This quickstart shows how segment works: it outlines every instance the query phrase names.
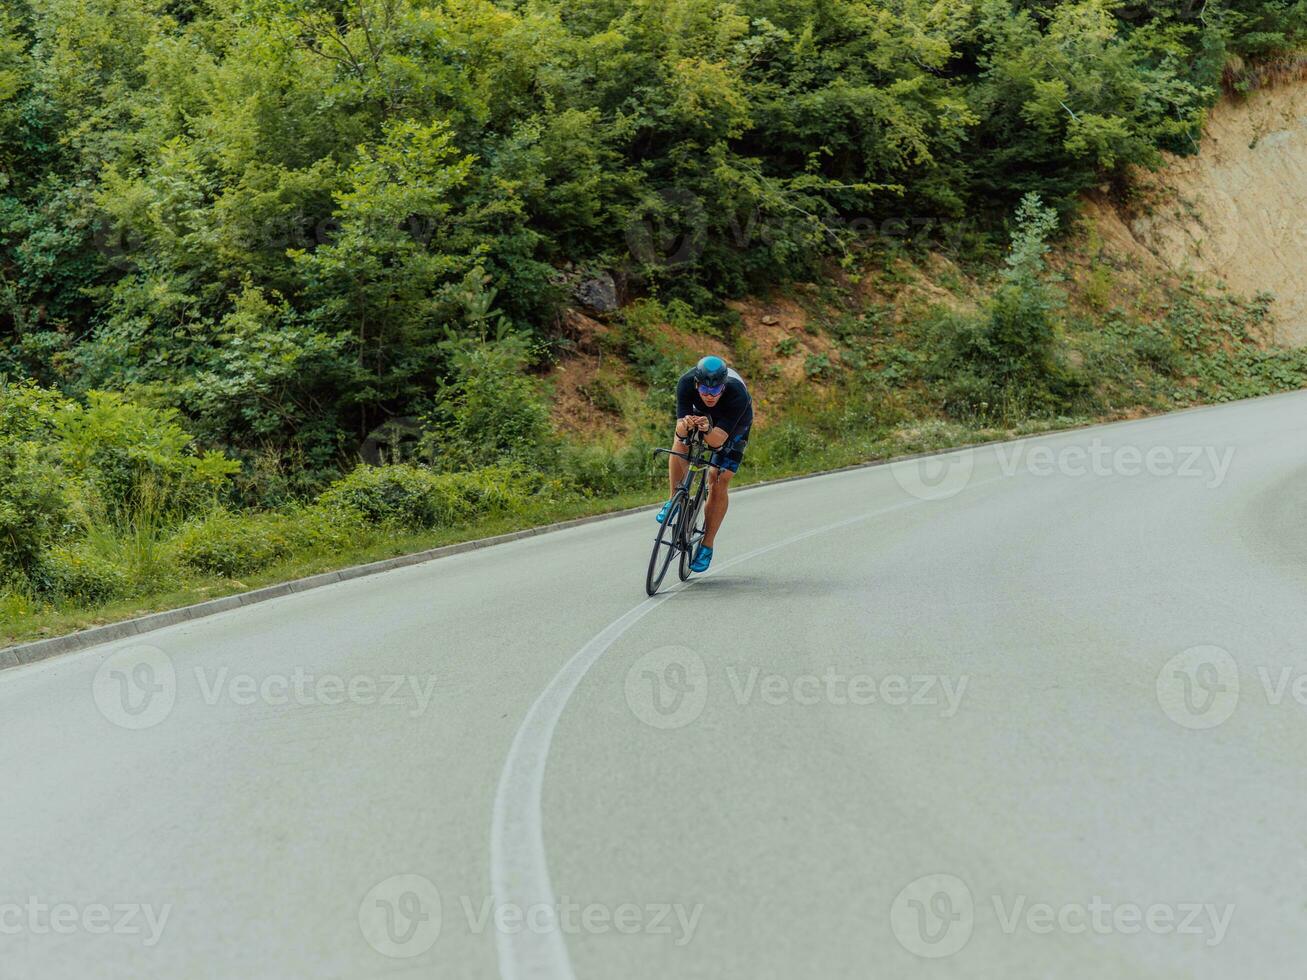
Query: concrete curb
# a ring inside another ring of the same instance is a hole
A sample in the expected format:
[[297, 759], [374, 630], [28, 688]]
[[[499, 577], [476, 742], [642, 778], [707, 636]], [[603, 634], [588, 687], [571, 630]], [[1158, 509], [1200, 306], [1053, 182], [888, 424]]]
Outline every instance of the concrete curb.
[[193, 621], [223, 612], [306, 591], [339, 582], [359, 578], [538, 535], [653, 509], [656, 504], [605, 513], [445, 546], [315, 575], [195, 604], [53, 638], [16, 645], [0, 650], [0, 670], [31, 663], [105, 643], [143, 634], [179, 623]]
[[[316, 575], [192, 605], [56, 637], [0, 649], [0, 671], [32, 663], [224, 612], [339, 582], [367, 576], [522, 539], [651, 510], [660, 506], [660, 502], [472, 540]], [[1089, 429], [1129, 425], [1218, 408], [1224, 405], [1204, 405], [1137, 419], [1092, 423], [1020, 436], [869, 461], [823, 471], [767, 480], [738, 487], [738, 492], [953, 453], [1065, 434]], [[1281, 397], [1298, 393], [1286, 392], [1262, 397]]]

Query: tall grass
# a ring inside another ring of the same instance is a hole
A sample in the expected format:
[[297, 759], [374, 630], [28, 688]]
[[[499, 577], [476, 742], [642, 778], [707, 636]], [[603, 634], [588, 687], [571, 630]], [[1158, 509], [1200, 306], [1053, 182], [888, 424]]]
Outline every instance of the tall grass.
[[[72, 512], [80, 530], [73, 553], [92, 569], [115, 569], [116, 583], [100, 583], [100, 591], [119, 597], [139, 595], [164, 587], [176, 577], [176, 561], [168, 544], [184, 513], [176, 503], [176, 490], [157, 474], [147, 470], [123, 499], [112, 503], [95, 494], [85, 495], [76, 501]], [[64, 594], [58, 598], [75, 601], [83, 596]]]

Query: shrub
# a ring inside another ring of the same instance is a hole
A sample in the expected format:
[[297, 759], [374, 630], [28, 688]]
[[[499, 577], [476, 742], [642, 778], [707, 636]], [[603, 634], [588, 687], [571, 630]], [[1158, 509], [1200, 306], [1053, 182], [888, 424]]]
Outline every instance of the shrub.
[[656, 300], [640, 299], [623, 308], [617, 328], [616, 342], [623, 357], [633, 368], [640, 379], [652, 388], [662, 390], [674, 387], [690, 359], [688, 351], [682, 349], [662, 325], [669, 320], [668, 311]]
[[0, 444], [0, 572], [30, 570], [43, 550], [59, 537], [68, 520], [69, 506], [57, 471], [49, 466], [37, 447], [25, 443], [7, 446]]
[[751, 460], [760, 470], [767, 471], [774, 470], [779, 471], [793, 466], [799, 461], [812, 454], [819, 441], [815, 431], [793, 419], [786, 419], [764, 429], [755, 429], [750, 441], [749, 451]]
[[465, 470], [502, 462], [545, 467], [551, 462], [555, 448], [547, 405], [531, 380], [523, 373], [528, 359], [526, 341], [518, 336], [507, 336], [495, 341], [470, 341], [448, 344], [454, 376], [441, 390], [434, 407], [425, 420], [428, 431], [422, 445], [433, 465], [447, 471]]
[[561, 468], [569, 485], [585, 497], [604, 497], [618, 494], [623, 487], [616, 454], [609, 447], [592, 445], [576, 445], [567, 447], [561, 461]]
[[218, 453], [196, 453], [191, 435], [177, 422], [177, 411], [137, 405], [116, 392], [89, 392], [86, 407], [72, 403], [58, 417], [56, 424], [60, 455], [71, 476], [81, 479], [91, 491], [93, 508], [118, 527], [143, 522], [163, 525], [211, 503], [240, 465]]
[[361, 530], [348, 513], [317, 507], [307, 507], [287, 512], [236, 514], [220, 509], [186, 525], [171, 542], [178, 561], [202, 573], [238, 577], [260, 571], [297, 552], [314, 548], [339, 549], [348, 546]]
[[1134, 353], [1144, 364], [1161, 373], [1172, 377], [1180, 375], [1183, 369], [1183, 355], [1179, 345], [1173, 336], [1157, 326], [1140, 324], [1131, 344]]
[[540, 472], [513, 466], [496, 466], [463, 473], [443, 475], [471, 509], [472, 517], [521, 513], [532, 498], [551, 490], [561, 489], [559, 483], [547, 481]]
[[998, 410], [1004, 393], [988, 378], [973, 371], [961, 370], [945, 381], [939, 392], [945, 412], [955, 418], [973, 418], [979, 420], [987, 420]]
[[653, 444], [638, 440], [632, 444], [615, 451], [609, 447], [593, 445], [570, 445], [565, 451], [561, 465], [566, 486], [586, 497], [607, 497], [634, 490], [649, 488], [666, 472], [665, 460], [661, 458], [655, 463], [652, 454]]
[[809, 354], [805, 360], [804, 369], [806, 375], [810, 380], [828, 377], [832, 371], [833, 366], [828, 354]]
[[42, 550], [58, 538], [68, 522], [69, 504], [50, 443], [57, 415], [68, 403], [62, 396], [30, 384], [0, 384], [0, 579], [13, 572], [30, 571]]
[[499, 466], [458, 473], [440, 473], [407, 463], [376, 467], [361, 466], [334, 484], [319, 497], [319, 504], [328, 510], [357, 515], [363, 522], [409, 530], [419, 530], [459, 524], [484, 515], [518, 512], [535, 495], [560, 488], [537, 472], [513, 466]]
[[388, 525], [409, 530], [425, 529], [441, 524], [453, 524], [470, 517], [473, 511], [457, 484], [455, 475], [437, 473], [408, 463], [374, 467], [362, 465], [324, 491], [317, 500], [322, 506], [331, 510], [354, 513], [369, 524]]
[[7, 384], [0, 380], [0, 444], [10, 445], [20, 441], [49, 442], [53, 434], [59, 413], [72, 403], [56, 392], [44, 389], [31, 382]]
[[40, 607], [30, 595], [30, 584], [23, 580], [16, 579], [6, 583], [0, 583], [0, 624], [12, 623], [34, 614]]
[[235, 515], [223, 510], [217, 510], [201, 520], [189, 524], [180, 531], [172, 543], [179, 561], [200, 572], [228, 577], [239, 577], [262, 569], [291, 553], [297, 542], [289, 518], [280, 514], [259, 514]]
[[133, 591], [130, 574], [111, 561], [87, 546], [56, 546], [42, 555], [31, 577], [36, 590], [52, 599], [66, 601], [88, 606], [101, 604], [130, 595]]
[[1047, 240], [1057, 226], [1057, 214], [1043, 205], [1037, 195], [1031, 194], [1024, 198], [1016, 214], [1016, 228], [1002, 281], [980, 315], [940, 311], [925, 325], [926, 347], [936, 352], [926, 371], [927, 376], [942, 383], [943, 407], [953, 415], [979, 415], [996, 404], [1025, 406], [1035, 412], [1051, 410], [1075, 387], [1064, 365], [1057, 359], [1057, 312], [1064, 298], [1044, 281]]

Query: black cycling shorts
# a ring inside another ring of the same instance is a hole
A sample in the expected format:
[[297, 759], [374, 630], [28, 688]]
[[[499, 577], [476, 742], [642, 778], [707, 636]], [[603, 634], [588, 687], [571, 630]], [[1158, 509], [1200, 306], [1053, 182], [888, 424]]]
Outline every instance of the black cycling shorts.
[[750, 425], [741, 432], [731, 436], [727, 440], [719, 450], [714, 451], [709, 465], [734, 473], [737, 472], [744, 456], [751, 428]]

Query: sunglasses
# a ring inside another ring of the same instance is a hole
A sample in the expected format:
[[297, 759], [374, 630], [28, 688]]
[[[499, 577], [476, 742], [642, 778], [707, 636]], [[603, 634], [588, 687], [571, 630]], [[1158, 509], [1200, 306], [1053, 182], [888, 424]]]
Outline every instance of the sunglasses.
[[725, 384], [714, 387], [710, 387], [702, 385], [697, 386], [700, 394], [711, 397], [719, 395], [725, 389]]

